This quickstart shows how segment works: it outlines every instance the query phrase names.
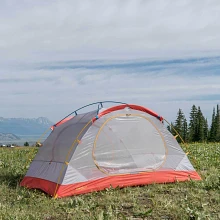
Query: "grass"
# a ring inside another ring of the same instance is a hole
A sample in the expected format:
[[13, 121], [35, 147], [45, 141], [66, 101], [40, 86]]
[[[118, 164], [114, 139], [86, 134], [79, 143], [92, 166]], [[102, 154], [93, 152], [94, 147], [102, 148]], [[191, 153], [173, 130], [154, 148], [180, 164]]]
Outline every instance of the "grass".
[[185, 152], [189, 151], [189, 158], [203, 179], [202, 181], [193, 181], [170, 184], [161, 184], [149, 185], [141, 187], [130, 187], [122, 189], [108, 189], [104, 191], [78, 196], [61, 199], [54, 199], [38, 190], [29, 190], [19, 186], [20, 181], [27, 171], [30, 161], [27, 159], [33, 158], [37, 151], [35, 148], [16, 148], [12, 149], [4, 148], [0, 148], [0, 219], [6, 220], [10, 219], [34, 219], [46, 220], [65, 219], [146, 219], [220, 219], [220, 143], [216, 144], [192, 144], [185, 148]]

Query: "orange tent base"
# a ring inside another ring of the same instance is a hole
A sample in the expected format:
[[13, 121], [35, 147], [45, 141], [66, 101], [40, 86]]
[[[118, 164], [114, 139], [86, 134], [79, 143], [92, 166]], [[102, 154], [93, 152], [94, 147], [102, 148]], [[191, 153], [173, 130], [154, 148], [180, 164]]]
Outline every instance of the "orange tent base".
[[[158, 183], [166, 183], [179, 182], [191, 180], [201, 180], [201, 178], [196, 171], [158, 171], [154, 172], [146, 172], [135, 174], [130, 174], [110, 176], [90, 181], [73, 184], [67, 185], [59, 185], [57, 188], [57, 183], [42, 179], [31, 177], [25, 177], [22, 181], [20, 185], [29, 188], [35, 188], [40, 189], [52, 196], [59, 198], [64, 197], [92, 192], [97, 191], [103, 190], [106, 188], [114, 187], [113, 188], [119, 187], [121, 188], [129, 186], [134, 186], [151, 184]], [[54, 191], [57, 189], [57, 192]]]

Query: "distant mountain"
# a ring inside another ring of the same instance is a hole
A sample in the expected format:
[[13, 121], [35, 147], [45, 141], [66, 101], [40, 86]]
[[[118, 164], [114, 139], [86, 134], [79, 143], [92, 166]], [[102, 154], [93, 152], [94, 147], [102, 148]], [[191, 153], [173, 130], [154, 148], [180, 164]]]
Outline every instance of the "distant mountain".
[[9, 133], [0, 133], [0, 141], [10, 141], [19, 140], [21, 139], [17, 136], [13, 134]]
[[23, 135], [37, 135], [41, 134], [48, 128], [55, 123], [52, 122], [48, 119], [44, 117], [34, 118], [33, 119], [27, 118], [6, 118], [0, 117], [0, 133], [8, 134], [7, 133], [18, 135], [16, 136]]

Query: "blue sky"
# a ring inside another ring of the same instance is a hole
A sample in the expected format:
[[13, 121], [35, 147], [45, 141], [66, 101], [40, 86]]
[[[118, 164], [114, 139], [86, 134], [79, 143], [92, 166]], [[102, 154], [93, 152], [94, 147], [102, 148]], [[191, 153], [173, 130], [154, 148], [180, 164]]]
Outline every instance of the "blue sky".
[[216, 0], [204, 1], [193, 1], [189, 0], [177, 1], [172, 0], [162, 1], [158, 0], [154, 1], [119, 1], [115, 0], [109, 1], [69, 1], [46, 1], [40, 0], [36, 2], [22, 0], [18, 2], [11, 0], [2, 0], [0, 4], [0, 58], [0, 96], [1, 104], [0, 117], [34, 117], [45, 116], [55, 122], [75, 109], [86, 104], [102, 100], [112, 100], [138, 104], [151, 108], [169, 120], [175, 120], [177, 110], [181, 107], [187, 116], [192, 105], [200, 105], [207, 118], [211, 117], [213, 107], [220, 102], [220, 2]]

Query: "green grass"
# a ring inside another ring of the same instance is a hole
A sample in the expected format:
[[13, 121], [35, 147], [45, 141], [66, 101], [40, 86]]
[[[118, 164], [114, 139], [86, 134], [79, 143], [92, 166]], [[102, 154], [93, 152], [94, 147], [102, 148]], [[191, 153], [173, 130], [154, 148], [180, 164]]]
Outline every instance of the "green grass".
[[218, 144], [194, 144], [184, 147], [185, 152], [189, 151], [189, 157], [194, 166], [202, 177], [203, 181], [193, 181], [170, 184], [161, 184], [149, 185], [141, 187], [130, 187], [122, 189], [109, 189], [104, 191], [91, 193], [90, 194], [60, 199], [54, 199], [38, 190], [29, 190], [19, 186], [20, 181], [27, 171], [30, 162], [27, 158], [33, 158], [37, 150], [33, 148], [12, 149], [0, 148], [0, 219], [6, 220], [9, 219], [38, 219], [42, 220], [69, 219], [220, 219], [220, 153], [220, 143]]

